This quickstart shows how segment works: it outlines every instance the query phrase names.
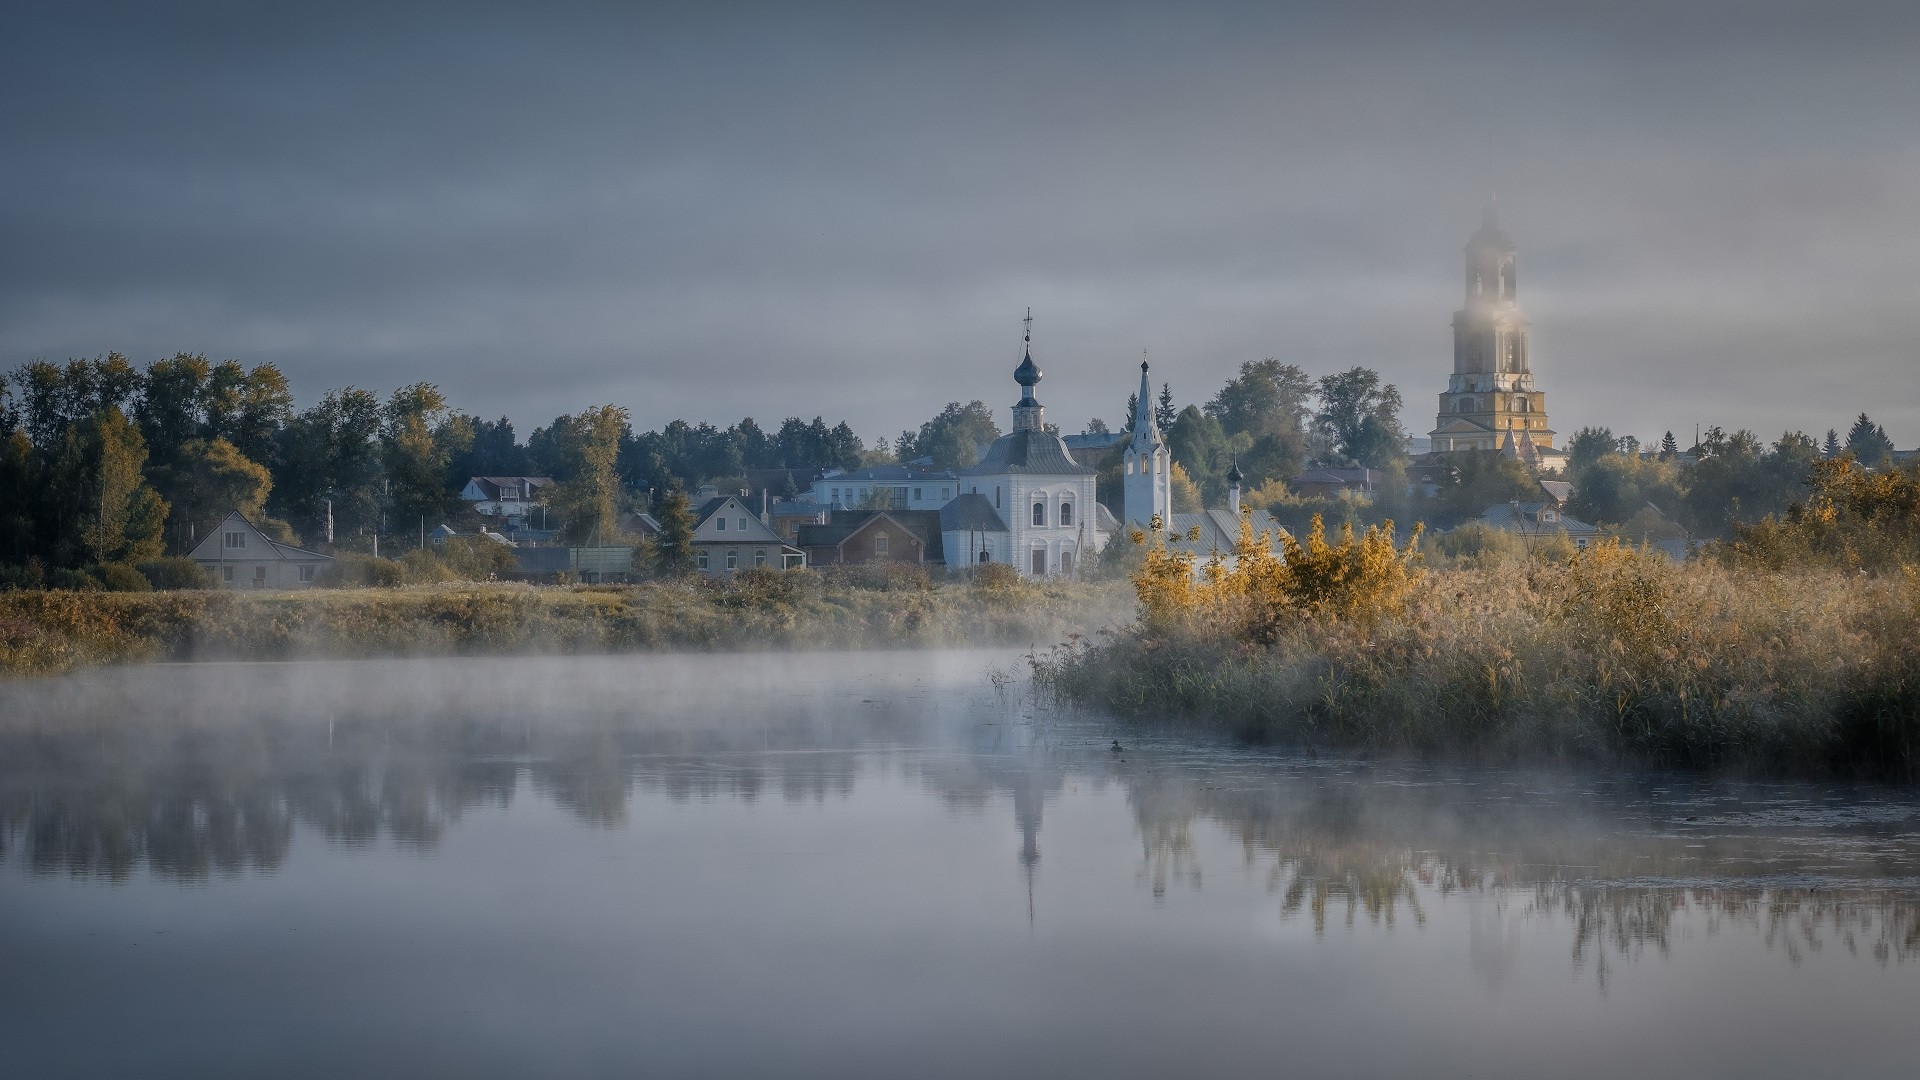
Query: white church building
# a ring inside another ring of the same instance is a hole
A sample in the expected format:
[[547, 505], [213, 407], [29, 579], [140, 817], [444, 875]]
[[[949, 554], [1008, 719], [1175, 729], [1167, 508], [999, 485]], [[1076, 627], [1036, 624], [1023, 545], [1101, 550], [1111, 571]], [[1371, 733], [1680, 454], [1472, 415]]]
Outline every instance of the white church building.
[[[1025, 575], [1037, 577], [1073, 574], [1085, 554], [1097, 553], [1117, 527], [1096, 501], [1096, 470], [1075, 460], [1060, 436], [1046, 429], [1044, 411], [1033, 390], [1043, 375], [1032, 359], [1030, 329], [1024, 340], [1025, 354], [1014, 375], [1022, 396], [1012, 409], [1012, 430], [992, 443], [976, 465], [958, 471], [961, 496], [978, 496], [980, 501], [967, 500], [972, 513], [946, 544], [964, 543], [969, 535], [992, 541], [959, 548], [966, 559], [982, 563], [1003, 557]], [[1004, 523], [1005, 534], [979, 529], [988, 508]], [[949, 565], [959, 565], [954, 552], [948, 552]], [[1004, 543], [1004, 557], [993, 550]]]

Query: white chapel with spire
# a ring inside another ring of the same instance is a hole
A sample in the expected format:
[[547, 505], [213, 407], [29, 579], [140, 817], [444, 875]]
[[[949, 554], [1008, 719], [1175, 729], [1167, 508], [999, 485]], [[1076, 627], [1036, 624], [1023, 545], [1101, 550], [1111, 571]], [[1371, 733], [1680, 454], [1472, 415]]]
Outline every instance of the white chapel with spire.
[[1148, 361], [1143, 358], [1141, 365], [1141, 382], [1130, 439], [1124, 452], [1122, 520], [1129, 526], [1146, 529], [1157, 516], [1162, 527], [1171, 527], [1171, 461], [1170, 452], [1155, 419]]

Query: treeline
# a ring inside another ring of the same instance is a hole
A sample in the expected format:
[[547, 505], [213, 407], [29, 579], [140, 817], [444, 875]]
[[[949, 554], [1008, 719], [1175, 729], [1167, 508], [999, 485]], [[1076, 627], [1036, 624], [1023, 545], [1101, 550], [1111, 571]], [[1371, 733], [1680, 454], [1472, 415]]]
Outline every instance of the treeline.
[[676, 421], [660, 430], [635, 434], [622, 407], [602, 406], [556, 419], [521, 442], [508, 419], [489, 420], [460, 411], [430, 382], [402, 387], [384, 398], [358, 386], [332, 390], [311, 408], [296, 412], [287, 378], [275, 367], [181, 353], [139, 368], [117, 352], [101, 358], [28, 363], [0, 376], [0, 585], [137, 588], [156, 578], [191, 580], [191, 568], [165, 562], [183, 556], [234, 508], [283, 541], [367, 552], [383, 534], [391, 547], [413, 546], [422, 531], [467, 512], [457, 493], [472, 475], [549, 475], [562, 482], [553, 499], [553, 518], [573, 540], [615, 535], [620, 514], [639, 509], [646, 494], [686, 488], [753, 468], [852, 468], [865, 460], [863, 444], [847, 424], [789, 418], [771, 432], [747, 418], [727, 428]]

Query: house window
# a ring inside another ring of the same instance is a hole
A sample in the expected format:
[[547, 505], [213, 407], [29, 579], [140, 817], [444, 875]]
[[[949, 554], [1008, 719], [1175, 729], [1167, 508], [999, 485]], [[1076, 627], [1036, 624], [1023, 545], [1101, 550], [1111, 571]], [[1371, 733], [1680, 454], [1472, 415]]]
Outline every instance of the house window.
[[951, 498], [951, 488], [942, 487], [941, 490], [941, 496], [942, 500], [947, 500]]
[[246, 534], [242, 531], [226, 531], [223, 538], [223, 546], [228, 549], [244, 549], [246, 545]]
[[1035, 526], [1044, 526], [1046, 523], [1046, 508], [1044, 503], [1037, 502], [1032, 505], [1031, 524]]
[[315, 567], [311, 564], [304, 564], [299, 566], [298, 571], [298, 580], [303, 583], [310, 583], [314, 580]]
[[707, 571], [710, 567], [708, 550], [702, 549], [696, 553], [697, 569], [701, 571]]
[[1045, 576], [1047, 567], [1047, 554], [1045, 549], [1034, 549], [1031, 553], [1031, 572], [1037, 576]]
[[754, 565], [757, 567], [765, 567], [767, 560], [766, 550], [762, 549], [758, 549], [755, 553], [754, 558]]
[[1063, 502], [1060, 509], [1059, 516], [1059, 524], [1064, 527], [1069, 527], [1073, 525], [1073, 504], [1070, 502]]
[[912, 496], [914, 500], [918, 501], [923, 499], [923, 489], [914, 487]]
[[737, 520], [737, 531], [743, 532], [747, 530], [747, 526], [748, 518], [742, 517]]
[[724, 517], [718, 517], [716, 520], [716, 531], [727, 531], [728, 527], [728, 519]]
[[986, 563], [991, 561], [991, 555], [989, 550], [983, 549], [978, 554], [978, 561], [981, 563]]
[[731, 551], [727, 551], [725, 558], [725, 568], [730, 571], [736, 570], [738, 565], [738, 553]]
[[840, 489], [834, 487], [831, 491], [831, 500], [836, 503], [840, 500]]
[[885, 555], [889, 553], [889, 534], [882, 532], [875, 534], [873, 542], [873, 552], [877, 555]]
[[223, 581], [230, 584], [235, 580], [235, 568], [230, 565], [222, 567], [222, 571]]
[[1070, 550], [1063, 550], [1060, 555], [1059, 560], [1059, 569], [1062, 574], [1070, 574], [1073, 570], [1074, 553]]
[[253, 585], [257, 588], [266, 586], [266, 565], [256, 565], [254, 568], [253, 581]]

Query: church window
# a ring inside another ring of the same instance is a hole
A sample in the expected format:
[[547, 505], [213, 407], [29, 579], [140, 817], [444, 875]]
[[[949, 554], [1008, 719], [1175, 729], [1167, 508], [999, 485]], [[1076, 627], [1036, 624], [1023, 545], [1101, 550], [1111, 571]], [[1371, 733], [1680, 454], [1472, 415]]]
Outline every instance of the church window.
[[1047, 551], [1043, 548], [1036, 548], [1031, 553], [1031, 572], [1037, 576], [1045, 576], [1047, 568]]
[[1046, 523], [1046, 505], [1042, 502], [1035, 502], [1032, 507], [1031, 523], [1035, 526], [1044, 526]]
[[1071, 574], [1073, 567], [1073, 552], [1069, 550], [1063, 550], [1060, 555], [1059, 560], [1059, 569], [1062, 574]]
[[1069, 501], [1061, 503], [1059, 515], [1059, 524], [1064, 527], [1069, 527], [1073, 525], [1073, 504]]

